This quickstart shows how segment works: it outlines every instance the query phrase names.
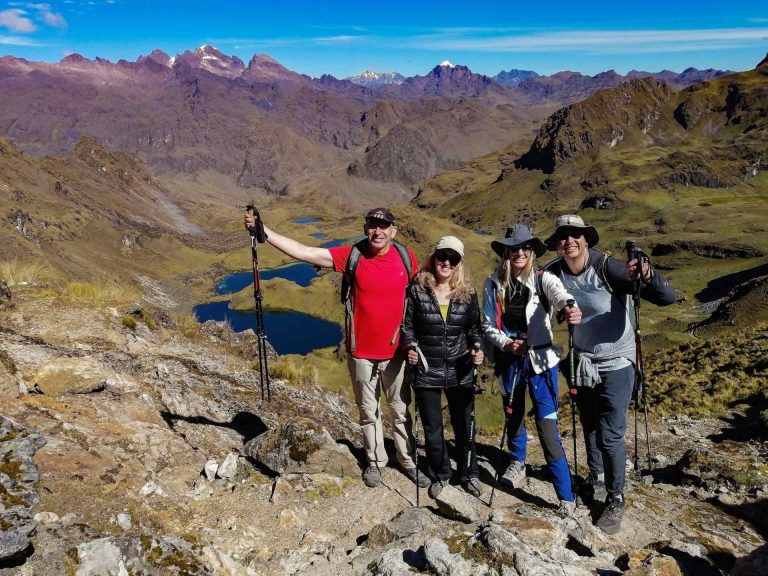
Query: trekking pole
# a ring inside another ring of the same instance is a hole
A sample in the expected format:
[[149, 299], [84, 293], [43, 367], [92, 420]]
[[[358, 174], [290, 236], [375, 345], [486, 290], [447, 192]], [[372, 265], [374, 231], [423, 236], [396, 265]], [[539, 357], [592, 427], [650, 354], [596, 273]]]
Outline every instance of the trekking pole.
[[[477, 387], [478, 372], [477, 365], [473, 365], [472, 391], [470, 421], [470, 425], [468, 437], [468, 447], [465, 465], [465, 474], [469, 474], [471, 467], [472, 455], [476, 452], [475, 439], [476, 428], [475, 405], [475, 400], [474, 396], [482, 393], [482, 389]], [[476, 346], [475, 350], [479, 350], [480, 348]]]
[[[569, 380], [570, 386], [569, 393], [572, 416], [573, 457], [573, 465], [572, 484], [574, 492], [578, 492], [578, 466], [577, 445], [576, 412], [575, 399], [577, 392], [575, 377], [575, 371], [574, 332], [575, 326], [571, 324], [568, 325], [569, 339]], [[569, 299], [566, 303], [567, 308], [572, 308], [576, 303], [574, 299]], [[575, 498], [575, 502], [578, 503], [578, 498]]]
[[649, 432], [647, 403], [645, 393], [645, 388], [640, 325], [640, 291], [642, 287], [642, 264], [643, 252], [637, 249], [635, 241], [627, 240], [626, 247], [628, 261], [636, 260], [640, 269], [640, 275], [634, 284], [632, 296], [634, 307], [634, 329], [636, 349], [635, 370], [635, 382], [634, 417], [635, 425], [634, 440], [635, 444], [634, 451], [634, 463], [636, 474], [640, 474], [638, 446], [638, 406], [641, 401], [643, 405], [645, 430], [647, 451], [648, 469], [652, 470], [650, 437]]
[[258, 210], [252, 205], [248, 205], [245, 210], [255, 217], [254, 227], [250, 228], [253, 282], [256, 316], [256, 328], [259, 362], [259, 371], [262, 401], [263, 403], [266, 389], [267, 402], [271, 401], [271, 395], [268, 366], [267, 342], [264, 324], [263, 305], [263, 293], [261, 289], [258, 265], [257, 243], [262, 243], [266, 242], [266, 236]]
[[[419, 419], [419, 414], [418, 397], [414, 389], [414, 396], [416, 400], [415, 405], [414, 432], [414, 462], [416, 470], [416, 508], [420, 507], [420, 497], [419, 474], [419, 437], [418, 433]], [[415, 366], [413, 369], [415, 373]]]
[[504, 406], [504, 422], [499, 448], [500, 455], [497, 461], [496, 473], [494, 482], [489, 500], [488, 506], [492, 507], [493, 498], [495, 493], [495, 489], [499, 482], [500, 474], [502, 463], [502, 458], [504, 443], [508, 430], [509, 419], [513, 411], [512, 405], [515, 386], [515, 382], [519, 370], [516, 370], [513, 374], [509, 395]]

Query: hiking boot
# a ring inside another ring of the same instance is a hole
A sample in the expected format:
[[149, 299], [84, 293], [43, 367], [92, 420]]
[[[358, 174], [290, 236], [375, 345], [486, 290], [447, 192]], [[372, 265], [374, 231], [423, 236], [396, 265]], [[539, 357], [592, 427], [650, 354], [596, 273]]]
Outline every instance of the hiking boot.
[[526, 477], [526, 468], [525, 461], [513, 460], [509, 465], [502, 476], [502, 482], [510, 485], [514, 488], [518, 488], [519, 486]]
[[445, 480], [436, 479], [429, 487], [428, 492], [429, 498], [436, 499], [443, 489], [449, 482]]
[[482, 487], [480, 482], [477, 477], [470, 477], [462, 483], [464, 491], [473, 496], [479, 498], [482, 492]]
[[575, 501], [560, 500], [559, 506], [556, 512], [558, 515], [564, 518], [573, 518], [575, 513]]
[[606, 506], [595, 525], [607, 534], [614, 535], [619, 532], [625, 506], [625, 502], [622, 495], [613, 495], [609, 494], [606, 500]]
[[381, 482], [381, 474], [378, 467], [375, 465], [369, 465], [363, 473], [362, 477], [364, 482], [366, 486], [373, 488], [379, 486]]
[[416, 467], [406, 468], [401, 466], [402, 473], [414, 483], [417, 484], [421, 488], [425, 488], [430, 486], [431, 482], [430, 478], [425, 474], [420, 471], [418, 475], [418, 483], [416, 470], [417, 471]]
[[596, 475], [591, 471], [585, 480], [581, 488], [582, 497], [587, 501], [596, 502], [604, 502], [608, 495], [604, 479], [604, 472]]

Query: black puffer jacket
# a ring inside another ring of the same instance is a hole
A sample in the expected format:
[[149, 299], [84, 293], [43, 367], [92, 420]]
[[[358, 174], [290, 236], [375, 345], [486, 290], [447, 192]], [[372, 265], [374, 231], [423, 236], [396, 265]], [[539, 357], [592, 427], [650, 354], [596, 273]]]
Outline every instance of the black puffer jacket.
[[402, 327], [401, 345], [406, 349], [418, 347], [426, 359], [429, 369], [425, 372], [421, 362], [417, 365], [415, 388], [428, 387], [472, 386], [472, 365], [469, 353], [470, 347], [480, 348], [482, 344], [482, 335], [477, 293], [473, 289], [468, 303], [454, 299], [450, 301], [446, 322], [443, 321], [437, 299], [433, 292], [412, 281], [406, 292], [406, 303], [404, 321]]

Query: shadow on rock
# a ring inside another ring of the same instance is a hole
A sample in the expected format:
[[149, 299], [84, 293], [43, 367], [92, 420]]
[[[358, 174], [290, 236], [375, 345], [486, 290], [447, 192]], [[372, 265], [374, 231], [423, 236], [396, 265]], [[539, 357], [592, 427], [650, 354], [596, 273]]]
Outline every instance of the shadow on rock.
[[164, 411], [159, 413], [163, 419], [170, 428], [181, 434], [174, 426], [175, 422], [179, 421], [183, 421], [194, 424], [215, 426], [224, 428], [228, 428], [238, 433], [242, 438], [244, 444], [262, 434], [268, 430], [268, 428], [260, 417], [250, 412], [239, 412], [228, 422], [223, 422], [215, 421], [205, 417], [199, 416], [183, 416]]
[[759, 500], [732, 505], [723, 503], [720, 498], [712, 498], [710, 503], [733, 516], [742, 519], [750, 524], [763, 539], [768, 540], [768, 499], [764, 498]]

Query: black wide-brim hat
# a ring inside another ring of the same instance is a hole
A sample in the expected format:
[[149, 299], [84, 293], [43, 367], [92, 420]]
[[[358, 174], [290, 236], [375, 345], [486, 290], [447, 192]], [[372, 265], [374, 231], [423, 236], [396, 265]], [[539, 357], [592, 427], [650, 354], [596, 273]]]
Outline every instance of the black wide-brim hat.
[[494, 241], [490, 244], [492, 248], [500, 258], [504, 258], [505, 252], [508, 248], [515, 247], [526, 243], [532, 246], [535, 254], [538, 258], [547, 252], [547, 247], [542, 240], [535, 236], [530, 228], [523, 224], [518, 223], [506, 230], [505, 237]]
[[592, 226], [586, 225], [580, 216], [572, 214], [568, 214], [559, 216], [556, 221], [554, 231], [545, 241], [547, 248], [553, 251], [557, 250], [558, 235], [567, 230], [577, 231], [583, 234], [586, 240], [588, 248], [594, 247], [599, 241], [599, 236], [597, 230]]

